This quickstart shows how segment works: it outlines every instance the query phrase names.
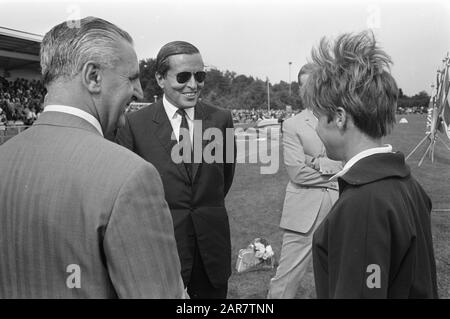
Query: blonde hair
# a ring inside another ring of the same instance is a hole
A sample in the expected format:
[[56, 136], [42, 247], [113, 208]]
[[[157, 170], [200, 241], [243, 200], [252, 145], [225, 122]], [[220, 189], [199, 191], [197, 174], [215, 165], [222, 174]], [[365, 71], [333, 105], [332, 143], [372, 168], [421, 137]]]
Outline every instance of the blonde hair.
[[343, 108], [351, 115], [356, 127], [369, 136], [375, 138], [379, 138], [388, 134], [391, 130], [395, 122], [395, 113], [397, 105], [398, 89], [395, 81], [390, 72], [391, 59], [377, 44], [372, 32], [365, 31], [355, 35], [350, 33], [342, 34], [332, 43], [323, 37], [318, 48], [312, 50], [312, 59], [316, 67], [309, 76], [304, 93], [304, 97], [308, 105], [327, 115], [330, 122], [339, 107]]

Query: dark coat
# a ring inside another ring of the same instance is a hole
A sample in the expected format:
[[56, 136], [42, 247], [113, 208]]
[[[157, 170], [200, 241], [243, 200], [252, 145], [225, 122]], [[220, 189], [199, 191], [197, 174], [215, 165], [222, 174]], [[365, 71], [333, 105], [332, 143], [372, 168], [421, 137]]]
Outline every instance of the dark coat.
[[411, 176], [409, 167], [405, 163], [403, 153], [384, 153], [369, 156], [360, 160], [345, 173], [339, 180], [340, 197], [313, 237], [313, 258], [317, 298], [437, 298], [436, 270], [432, 240], [430, 214], [432, 205], [430, 199], [416, 180]]
[[[188, 284], [194, 258], [193, 248], [196, 240], [209, 279], [215, 287], [224, 286], [231, 274], [231, 248], [228, 216], [224, 203], [224, 199], [231, 186], [234, 174], [235, 146], [231, 163], [216, 163], [206, 163], [203, 158], [201, 163], [193, 163], [193, 179], [189, 177], [183, 163], [176, 164], [171, 157], [171, 152], [177, 141], [171, 139], [172, 133], [172, 127], [163, 106], [162, 100], [158, 102], [126, 116], [126, 126], [119, 130], [116, 137], [118, 143], [128, 148], [155, 166], [162, 178], [166, 200], [171, 210], [178, 250], [182, 268], [181, 273], [186, 286]], [[202, 120], [202, 133], [209, 128], [217, 128], [221, 130], [225, 140], [226, 128], [233, 128], [231, 112], [199, 102], [196, 106], [194, 120]], [[202, 141], [202, 150], [210, 143], [210, 139]], [[223, 154], [225, 159], [226, 142], [219, 144], [223, 149]], [[234, 145], [234, 133], [230, 131], [232, 144]], [[198, 132], [194, 132], [194, 142], [198, 137]]]

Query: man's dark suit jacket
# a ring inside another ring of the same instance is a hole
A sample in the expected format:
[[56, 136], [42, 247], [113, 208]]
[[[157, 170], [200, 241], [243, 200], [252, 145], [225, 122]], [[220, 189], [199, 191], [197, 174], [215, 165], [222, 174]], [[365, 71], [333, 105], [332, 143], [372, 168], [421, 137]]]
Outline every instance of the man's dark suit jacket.
[[[231, 112], [200, 102], [195, 106], [195, 113], [194, 120], [202, 120], [202, 133], [209, 128], [217, 128], [221, 130], [224, 138], [222, 145], [224, 158], [222, 163], [206, 163], [202, 157], [202, 162], [193, 164], [193, 179], [189, 178], [183, 163], [175, 164], [171, 157], [171, 152], [177, 141], [171, 139], [172, 133], [172, 127], [164, 108], [162, 100], [138, 111], [127, 114], [125, 126], [117, 131], [116, 141], [131, 150], [154, 165], [160, 174], [163, 182], [165, 197], [171, 211], [173, 220], [176, 240], [182, 268], [182, 278], [187, 286], [193, 265], [195, 240], [197, 241], [199, 251], [207, 274], [213, 286], [217, 288], [226, 284], [231, 272], [231, 248], [228, 216], [224, 203], [224, 199], [232, 184], [235, 166], [234, 162], [236, 150], [234, 143], [234, 133], [232, 136], [233, 163], [226, 163], [225, 159], [226, 151], [226, 128], [233, 128]], [[212, 141], [202, 139], [202, 149]]]

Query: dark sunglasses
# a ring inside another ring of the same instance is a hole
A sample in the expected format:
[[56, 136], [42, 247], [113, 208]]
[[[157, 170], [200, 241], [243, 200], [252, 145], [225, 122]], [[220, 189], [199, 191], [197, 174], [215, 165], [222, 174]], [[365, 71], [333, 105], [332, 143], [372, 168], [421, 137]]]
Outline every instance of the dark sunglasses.
[[207, 73], [203, 71], [199, 71], [194, 73], [188, 72], [181, 72], [176, 75], [177, 82], [181, 84], [183, 84], [189, 81], [190, 80], [192, 75], [193, 75], [196, 81], [196, 82], [201, 83], [205, 80], [206, 74]]

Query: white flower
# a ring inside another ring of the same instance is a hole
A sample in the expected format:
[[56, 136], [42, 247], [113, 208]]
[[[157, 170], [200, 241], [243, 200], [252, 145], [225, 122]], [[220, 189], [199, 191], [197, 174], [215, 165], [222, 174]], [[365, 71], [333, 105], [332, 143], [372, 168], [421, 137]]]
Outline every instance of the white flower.
[[255, 257], [258, 258], [263, 258], [264, 254], [265, 253], [258, 250], [255, 252]]
[[272, 257], [274, 254], [274, 253], [271, 246], [269, 245], [265, 247], [265, 252], [262, 257], [265, 260]]
[[265, 252], [265, 248], [264, 244], [260, 243], [261, 242], [256, 242], [255, 245], [255, 250], [263, 253]]

